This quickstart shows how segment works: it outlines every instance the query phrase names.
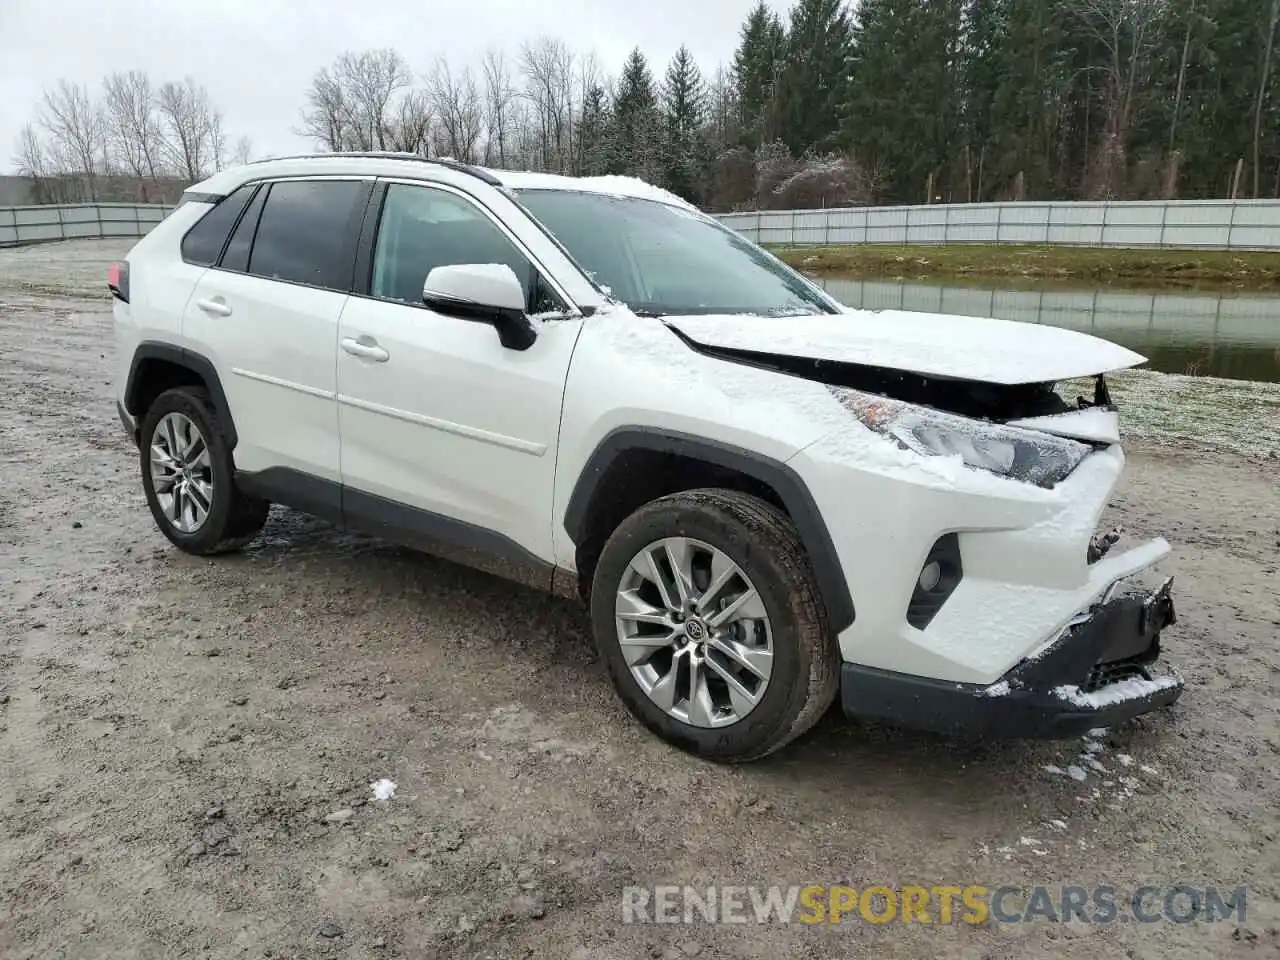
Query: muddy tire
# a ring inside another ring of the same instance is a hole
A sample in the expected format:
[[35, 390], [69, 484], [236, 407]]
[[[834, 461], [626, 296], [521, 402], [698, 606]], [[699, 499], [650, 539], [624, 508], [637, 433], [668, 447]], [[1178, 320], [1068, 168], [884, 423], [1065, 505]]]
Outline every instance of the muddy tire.
[[235, 484], [233, 460], [224, 422], [213, 406], [205, 388], [186, 385], [160, 394], [147, 412], [141, 427], [139, 444], [144, 491], [157, 526], [168, 539], [185, 552], [196, 555], [210, 555], [237, 550], [253, 539], [264, 526], [270, 505], [267, 501], [244, 494]]
[[716, 761], [737, 762], [763, 758], [808, 730], [830, 706], [837, 691], [839, 658], [808, 558], [793, 523], [779, 509], [755, 497], [734, 491], [706, 489], [679, 493], [650, 502], [627, 518], [608, 539], [594, 573], [590, 611], [597, 647], [620, 697], [636, 718], [660, 738], [688, 752]]

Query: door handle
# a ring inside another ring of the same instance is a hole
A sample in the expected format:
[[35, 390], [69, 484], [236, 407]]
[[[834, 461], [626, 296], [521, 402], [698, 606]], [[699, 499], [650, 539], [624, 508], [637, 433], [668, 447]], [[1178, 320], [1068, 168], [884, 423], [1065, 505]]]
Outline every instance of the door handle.
[[352, 355], [377, 362], [386, 362], [389, 358], [389, 352], [378, 345], [372, 337], [366, 335], [359, 338], [342, 338], [341, 343], [343, 350]]
[[196, 306], [201, 310], [206, 313], [214, 316], [225, 317], [232, 315], [233, 309], [220, 299], [201, 299], [196, 302]]

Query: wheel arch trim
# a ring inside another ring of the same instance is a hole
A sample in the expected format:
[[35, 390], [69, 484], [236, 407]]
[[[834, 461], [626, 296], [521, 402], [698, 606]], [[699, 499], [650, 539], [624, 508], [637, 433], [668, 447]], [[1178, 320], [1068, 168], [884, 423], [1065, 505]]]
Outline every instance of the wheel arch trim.
[[738, 472], [768, 486], [776, 492], [797, 529], [813, 564], [818, 587], [826, 607], [831, 626], [837, 634], [850, 626], [855, 620], [854, 605], [833, 540], [814, 498], [799, 474], [785, 463], [738, 446], [678, 432], [649, 427], [629, 426], [614, 429], [601, 440], [587, 459], [575, 483], [564, 512], [563, 525], [572, 542], [578, 547], [586, 537], [591, 513], [601, 478], [616, 459], [629, 451], [638, 449], [673, 454]]
[[130, 366], [124, 396], [124, 407], [129, 414], [137, 419], [139, 424], [146, 411], [139, 409], [138, 394], [140, 387], [138, 372], [146, 360], [160, 360], [185, 368], [198, 375], [205, 383], [217, 410], [224, 420], [223, 424], [230, 449], [234, 450], [238, 440], [234, 422], [216, 367], [207, 357], [190, 349], [158, 341], [144, 341], [136, 347]]

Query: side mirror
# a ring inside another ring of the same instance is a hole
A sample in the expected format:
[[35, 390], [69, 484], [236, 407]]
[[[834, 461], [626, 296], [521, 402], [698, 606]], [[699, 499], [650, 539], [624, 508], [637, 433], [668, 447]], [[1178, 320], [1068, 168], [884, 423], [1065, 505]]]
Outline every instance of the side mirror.
[[435, 267], [428, 274], [423, 287], [423, 302], [429, 308], [441, 314], [493, 324], [503, 346], [514, 350], [527, 350], [536, 340], [536, 330], [525, 311], [525, 292], [514, 271], [506, 264], [461, 264]]

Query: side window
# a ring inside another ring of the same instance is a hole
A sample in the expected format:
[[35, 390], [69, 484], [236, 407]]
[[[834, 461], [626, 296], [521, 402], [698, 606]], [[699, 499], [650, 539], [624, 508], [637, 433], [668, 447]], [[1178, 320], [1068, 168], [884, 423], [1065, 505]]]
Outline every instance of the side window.
[[187, 232], [181, 243], [181, 253], [185, 262], [202, 266], [210, 266], [216, 263], [240, 214], [256, 186], [251, 184], [241, 187], [217, 203]]
[[474, 203], [442, 190], [403, 184], [390, 184], [384, 200], [373, 259], [372, 296], [421, 305], [425, 279], [433, 267], [462, 264], [496, 263], [509, 265], [522, 284], [530, 313], [560, 312], [567, 308], [521, 251], [502, 232]]
[[358, 181], [282, 181], [271, 185], [258, 225], [247, 272], [267, 278], [346, 290], [349, 284], [350, 266], [346, 262], [353, 207], [361, 195], [363, 184]]
[[262, 209], [269, 189], [264, 186], [254, 196], [232, 235], [220, 262], [221, 268], [242, 272], [247, 271], [250, 251]]

